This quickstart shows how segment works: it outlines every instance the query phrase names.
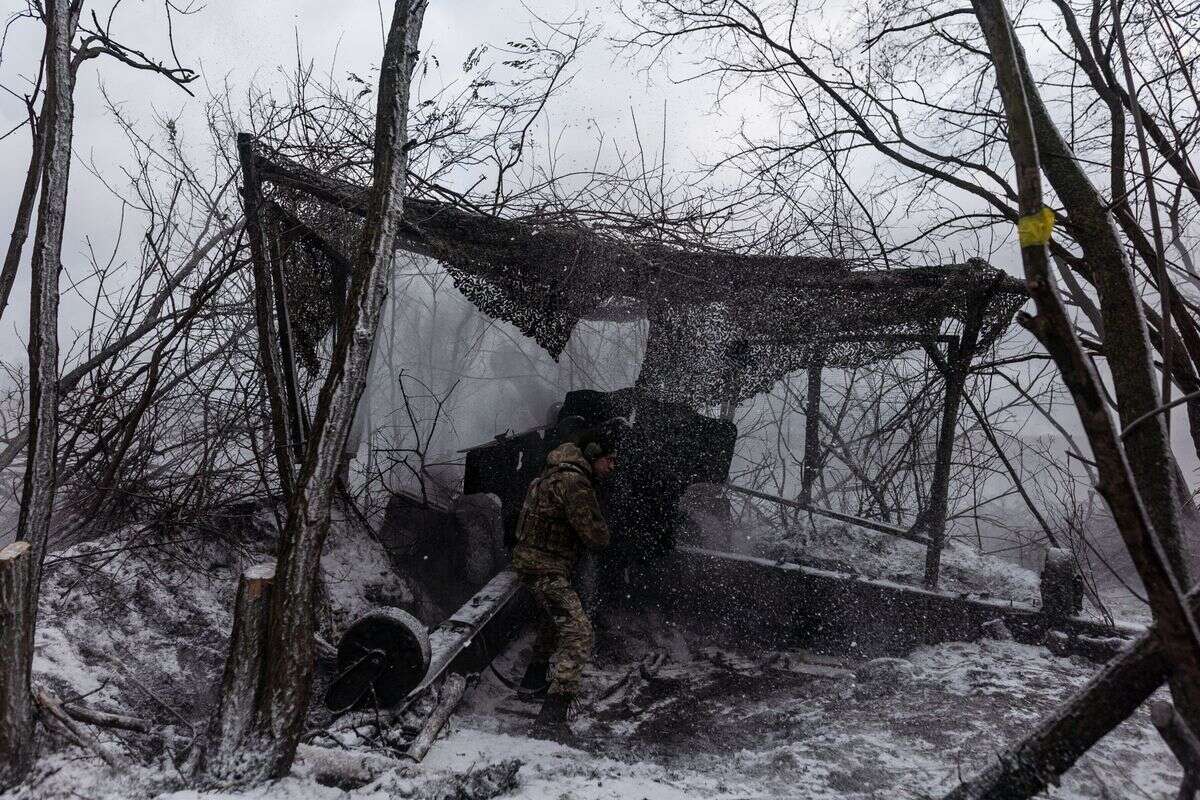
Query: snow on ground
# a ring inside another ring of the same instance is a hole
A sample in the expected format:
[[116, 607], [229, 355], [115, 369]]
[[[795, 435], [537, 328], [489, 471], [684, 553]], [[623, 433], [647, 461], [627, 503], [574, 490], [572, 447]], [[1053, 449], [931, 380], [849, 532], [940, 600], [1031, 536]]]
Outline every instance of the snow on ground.
[[[592, 766], [603, 785], [570, 786], [564, 797], [585, 800], [622, 796], [670, 797], [887, 798], [939, 797], [1021, 735], [1092, 675], [1097, 666], [1078, 658], [1057, 658], [1041, 647], [986, 640], [919, 648], [906, 659], [880, 659], [860, 665], [802, 653], [726, 651], [698, 634], [640, 620], [614, 620], [600, 645], [595, 667], [586, 675], [591, 695], [573, 723], [581, 748], [597, 757]], [[1048, 796], [1056, 798], [1165, 797], [1178, 788], [1179, 768], [1142, 710], [1101, 742]], [[492, 736], [517, 737], [529, 727], [532, 705], [525, 711], [493, 673], [472, 693], [454, 734], [434, 751], [487, 760], [507, 753]], [[511, 678], [519, 677], [527, 639], [498, 659], [498, 670]], [[655, 651], [666, 654], [663, 663], [647, 677], [639, 673], [615, 694], [608, 693], [640, 664], [652, 663]], [[626, 795], [605, 793], [608, 780], [643, 779], [642, 787]], [[571, 761], [557, 765], [558, 772], [573, 777], [580, 765]], [[665, 770], [646, 772], [648, 763]]]
[[35, 680], [45, 681], [63, 697], [85, 696], [92, 705], [121, 707], [141, 716], [157, 717], [165, 713], [190, 718], [204, 707], [207, 697], [194, 689], [213, 685], [223, 657], [230, 623], [230, 605], [235, 564], [226, 553], [194, 541], [178, 541], [163, 546], [161, 540], [135, 540], [119, 534], [83, 544], [49, 555], [42, 590], [34, 659]]
[[[187, 787], [167, 752], [128, 747], [110, 733], [97, 734], [111, 748], [129, 753], [139, 765], [119, 775], [65, 742], [44, 740], [45, 755], [30, 782], [11, 796], [32, 799], [308, 800], [405, 797], [474, 800], [497, 797], [563, 800], [738, 798], [938, 798], [960, 778], [975, 772], [1095, 673], [1096, 665], [1013, 642], [949, 643], [917, 649], [906, 658], [860, 663], [806, 653], [728, 648], [703, 629], [677, 627], [654, 613], [621, 611], [598, 620], [599, 646], [573, 726], [580, 740], [574, 749], [525, 737], [536, 707], [516, 700], [503, 680], [518, 680], [528, 654], [528, 634], [513, 644], [479, 680], [442, 738], [421, 765], [388, 771], [366, 785], [348, 789], [321, 785], [304, 760], [283, 780], [249, 790], [198, 792]], [[34, 676], [66, 696], [87, 694], [89, 703], [154, 719], [179, 741], [203, 724], [223, 656], [238, 558], [188, 542], [163, 551], [109, 538], [56, 554], [46, 578]], [[1058, 798], [1167, 797], [1178, 786], [1179, 770], [1142, 710], [1105, 739], [1048, 796]], [[794, 557], [853, 560], [858, 572], [892, 579], [922, 563], [901, 543], [830, 525], [808, 535]], [[382, 575], [364, 577], [351, 569], [356, 563], [378, 564], [370, 542], [335, 543], [327, 567], [334, 617], [341, 618], [367, 594], [403, 594]], [[1009, 596], [1036, 591], [1036, 579], [1015, 567], [977, 562], [969, 553], [951, 551], [949, 562], [962, 567], [959, 590]]]

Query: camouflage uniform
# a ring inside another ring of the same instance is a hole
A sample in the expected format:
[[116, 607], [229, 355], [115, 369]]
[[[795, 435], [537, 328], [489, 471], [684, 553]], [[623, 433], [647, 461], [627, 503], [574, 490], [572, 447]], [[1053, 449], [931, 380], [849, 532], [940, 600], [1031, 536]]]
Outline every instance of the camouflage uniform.
[[590, 656], [594, 632], [570, 577], [584, 547], [601, 548], [609, 544], [609, 532], [601, 514], [594, 489], [591, 465], [576, 445], [567, 443], [549, 453], [546, 470], [530, 485], [519, 519], [512, 565], [537, 601], [540, 617], [534, 651], [534, 662], [554, 660], [549, 690], [551, 694], [576, 694], [579, 688], [582, 671]]

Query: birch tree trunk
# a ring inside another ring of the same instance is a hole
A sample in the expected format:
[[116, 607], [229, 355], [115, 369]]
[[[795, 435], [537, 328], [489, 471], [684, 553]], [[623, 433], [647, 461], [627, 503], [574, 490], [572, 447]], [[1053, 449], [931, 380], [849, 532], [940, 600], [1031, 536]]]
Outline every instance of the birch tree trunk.
[[258, 699], [257, 741], [246, 756], [253, 761], [245, 772], [250, 781], [282, 777], [291, 768], [308, 707], [314, 662], [315, 603], [320, 555], [330, 524], [330, 506], [336, 484], [338, 466], [365, 381], [382, 308], [391, 285], [395, 238], [402, 214], [407, 161], [406, 151], [409, 86], [427, 0], [397, 0], [381, 66], [375, 134], [373, 180], [368, 212], [353, 269], [350, 288], [329, 373], [321, 390], [303, 464], [290, 497], [287, 521], [281, 537], [266, 648], [265, 683]]

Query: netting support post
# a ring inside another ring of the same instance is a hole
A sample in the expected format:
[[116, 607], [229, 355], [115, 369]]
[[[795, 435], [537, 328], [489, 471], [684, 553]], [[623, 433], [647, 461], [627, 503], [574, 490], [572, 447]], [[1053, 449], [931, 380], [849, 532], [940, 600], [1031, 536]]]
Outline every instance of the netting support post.
[[820, 437], [820, 410], [823, 364], [823, 355], [816, 354], [807, 369], [807, 392], [805, 412], [805, 435], [802, 482], [800, 502], [806, 505], [811, 504], [813, 485], [820, 473], [822, 460]]
[[303, 441], [307, 433], [308, 421], [300, 406], [297, 373], [289, 311], [283, 277], [283, 257], [277, 225], [271, 225], [267, 236], [268, 252], [272, 278], [272, 284], [283, 369], [283, 374], [292, 447], [297, 461], [303, 458]]
[[925, 532], [929, 539], [924, 582], [928, 588], [936, 588], [939, 580], [941, 555], [944, 547], [948, 513], [949, 485], [957, 421], [971, 361], [975, 353], [983, 320], [984, 309], [977, 304], [970, 310], [957, 344], [948, 345], [945, 360], [941, 359], [934, 346], [926, 345], [945, 377], [945, 394], [936, 447], [934, 469], [927, 508], [923, 516]]
[[253, 277], [255, 318], [258, 337], [259, 356], [270, 412], [275, 455], [282, 493], [286, 497], [290, 496], [294, 471], [295, 426], [289, 424], [289, 413], [276, 338], [275, 322], [272, 315], [273, 295], [271, 274], [261, 217], [263, 205], [262, 184], [258, 174], [254, 150], [254, 136], [248, 133], [237, 133], [237, 144], [243, 180], [242, 194], [246, 234], [249, 246]]

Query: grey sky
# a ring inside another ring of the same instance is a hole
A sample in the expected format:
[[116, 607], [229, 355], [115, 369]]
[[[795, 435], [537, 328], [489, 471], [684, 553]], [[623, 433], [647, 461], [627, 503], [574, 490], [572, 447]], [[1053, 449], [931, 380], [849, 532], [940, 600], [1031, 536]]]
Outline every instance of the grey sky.
[[[130, 116], [150, 122], [155, 115], [179, 116], [182, 130], [196, 146], [209, 147], [208, 136], [198, 129], [205, 99], [227, 85], [236, 98], [251, 84], [277, 85], [296, 61], [297, 49], [321, 71], [340, 77], [351, 71], [365, 75], [381, 54], [383, 27], [376, 2], [347, 3], [213, 0], [195, 14], [175, 20], [177, 50], [183, 63], [200, 71], [193, 99], [160, 77], [134, 71], [110, 60], [92, 61], [82, 69], [76, 93], [77, 117], [72, 189], [64, 255], [70, 277], [81, 273], [88, 241], [100, 252], [113, 250], [120, 203], [82, 168], [85, 161], [96, 162], [118, 189], [126, 184], [119, 170], [129, 159], [128, 144], [101, 106], [101, 83]], [[773, 130], [774, 111], [750, 90], [725, 101], [719, 113], [713, 112], [713, 82], [674, 83], [670, 77], [688, 74], [686, 52], [671, 71], [640, 69], [600, 40], [582, 56], [577, 80], [550, 108], [550, 126], [560, 137], [559, 148], [591, 163], [596, 125], [603, 126], [606, 140], [630, 150], [634, 145], [632, 117], [636, 116], [646, 148], [654, 152], [665, 145], [668, 165], [685, 170], [720, 153], [743, 123], [761, 132]], [[431, 0], [422, 37], [423, 52], [437, 56], [442, 73], [433, 80], [461, 80], [463, 59], [472, 48], [484, 43], [496, 45], [529, 34], [535, 14], [559, 20], [585, 13], [604, 28], [603, 36], [618, 36], [623, 29], [616, 2], [543, 0], [475, 2], [468, 0]], [[121, 6], [112, 30], [126, 42], [160, 58], [168, 56], [163, 21], [157, 0]], [[42, 35], [40, 24], [25, 21], [11, 29], [0, 65], [0, 79], [7, 88], [22, 91], [36, 66]], [[28, 135], [22, 131], [0, 142], [0, 182], [12, 190], [0, 193], [0, 231], [6, 239], [29, 155]], [[0, 324], [0, 353], [11, 363], [25, 360], [19, 342], [27, 322], [28, 272], [22, 269], [9, 310]], [[62, 311], [64, 336], [86, 320], [83, 303], [65, 294]], [[23, 105], [8, 94], [0, 96], [0, 123], [6, 131], [24, 117]], [[139, 221], [131, 219], [125, 235], [123, 252], [133, 255], [139, 235]], [[1017, 252], [1014, 245], [993, 259], [996, 264], [1014, 271]], [[9, 14], [24, 6], [8, 0]], [[105, 12], [110, 4], [87, 4]]]
[[[120, 203], [83, 168], [85, 161], [97, 163], [116, 189], [127, 185], [119, 169], [130, 161], [127, 143], [102, 106], [101, 84], [130, 117], [150, 123], [155, 115], [175, 117], [194, 146], [208, 147], [207, 136], [199, 129], [206, 97], [229, 87], [235, 97], [252, 84], [277, 85], [297, 59], [297, 50], [321, 72], [341, 77], [351, 71], [365, 75], [382, 52], [381, 8], [374, 2], [325, 3], [266, 0], [238, 3], [214, 0], [194, 14], [174, 20], [179, 60], [202, 73], [191, 98], [161, 77], [133, 71], [109, 59], [91, 60], [81, 71], [76, 92], [77, 114], [71, 196], [63, 258], [72, 274], [82, 269], [87, 243], [106, 254], [114, 245]], [[738, 125], [741, 113], [712, 114], [710, 88], [701, 84], [675, 85], [658, 69], [653, 79], [598, 41], [583, 55], [577, 80], [550, 109], [552, 127], [561, 134], [561, 151], [590, 161], [595, 141], [594, 125], [604, 125], [607, 142], [633, 147], [632, 117], [636, 114], [641, 133], [655, 153], [665, 141], [668, 162], [683, 170], [716, 152], [715, 147]], [[584, 11], [611, 36], [619, 23], [613, 2], [569, 4], [553, 0], [474, 2], [467, 0], [432, 0], [422, 36], [423, 52], [435, 55], [442, 68], [434, 82], [461, 80], [463, 59], [473, 47], [486, 43], [497, 45], [527, 35], [536, 24], [530, 12], [558, 20]], [[112, 29], [123, 41], [157, 57], [168, 57], [163, 18], [157, 2], [121, 5]], [[12, 28], [0, 68], [0, 81], [17, 92], [25, 90], [38, 61], [42, 32], [39, 24], [26, 20]], [[0, 143], [0, 183], [14, 189], [0, 194], [0, 228], [7, 238], [29, 154], [28, 135], [23, 130]], [[11, 359], [17, 352], [19, 331], [24, 329], [28, 295], [27, 270], [23, 270], [13, 294], [14, 306], [0, 325], [0, 349]], [[23, 103], [6, 94], [0, 98], [0, 122], [6, 131], [25, 117]], [[64, 295], [63, 327], [79, 320], [83, 305]], [[124, 252], [131, 254], [139, 236], [136, 219], [126, 231]], [[110, 5], [88, 3], [104, 16]], [[24, 6], [10, 1], [6, 17]], [[661, 136], [664, 111], [669, 125], [665, 139]], [[384, 3], [383, 13], [390, 16], [390, 4]]]

